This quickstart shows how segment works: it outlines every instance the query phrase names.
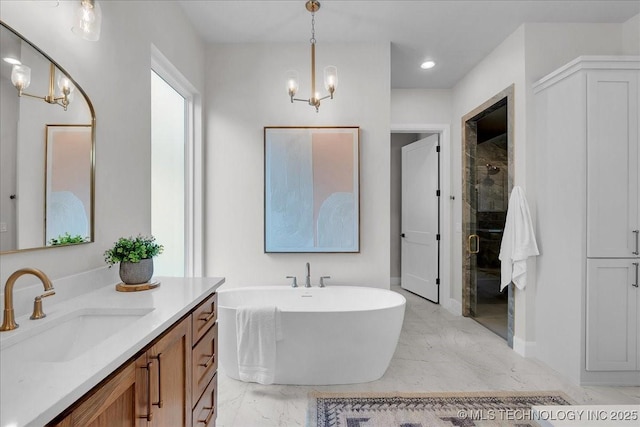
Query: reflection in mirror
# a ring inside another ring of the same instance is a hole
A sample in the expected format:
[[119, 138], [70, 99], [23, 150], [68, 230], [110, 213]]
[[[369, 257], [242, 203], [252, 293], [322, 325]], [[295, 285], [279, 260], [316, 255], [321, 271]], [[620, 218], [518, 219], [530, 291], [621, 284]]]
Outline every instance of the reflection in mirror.
[[0, 101], [0, 253], [5, 253], [60, 245], [93, 241], [94, 219], [94, 162], [95, 116], [92, 104], [85, 93], [61, 67], [29, 42], [3, 23], [0, 24]]

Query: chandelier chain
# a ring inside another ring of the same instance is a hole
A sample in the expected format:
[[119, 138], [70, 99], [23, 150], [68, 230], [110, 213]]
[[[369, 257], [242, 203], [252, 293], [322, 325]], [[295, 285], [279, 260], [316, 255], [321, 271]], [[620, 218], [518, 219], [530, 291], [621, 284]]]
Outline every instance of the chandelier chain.
[[315, 34], [315, 12], [312, 12], [312, 21], [311, 19], [312, 27], [312, 36], [310, 40], [311, 43], [314, 44], [316, 43]]

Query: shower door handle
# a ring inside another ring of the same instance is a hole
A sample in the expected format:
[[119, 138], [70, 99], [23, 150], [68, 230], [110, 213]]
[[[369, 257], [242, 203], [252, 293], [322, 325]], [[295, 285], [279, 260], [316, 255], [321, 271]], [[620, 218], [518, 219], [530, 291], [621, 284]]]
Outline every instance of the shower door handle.
[[635, 235], [635, 251], [631, 253], [635, 254], [633, 255], [639, 255], [640, 253], [640, 251], [639, 244], [640, 246], [639, 239], [640, 230], [633, 230], [633, 232]]
[[[476, 234], [470, 234], [468, 238], [468, 250], [470, 254], [475, 254], [479, 253], [480, 249], [480, 237]], [[475, 249], [472, 249], [472, 242], [474, 238], [475, 240]]]

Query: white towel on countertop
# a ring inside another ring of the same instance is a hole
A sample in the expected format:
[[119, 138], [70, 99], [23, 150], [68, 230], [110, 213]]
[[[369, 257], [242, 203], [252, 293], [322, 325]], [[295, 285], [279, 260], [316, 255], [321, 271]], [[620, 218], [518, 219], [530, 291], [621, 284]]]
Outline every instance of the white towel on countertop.
[[255, 382], [262, 384], [272, 384], [274, 380], [276, 360], [276, 342], [282, 339], [280, 313], [276, 306], [237, 306], [236, 312], [237, 349], [239, 376], [242, 381]]
[[528, 206], [523, 190], [518, 186], [514, 186], [509, 201], [505, 226], [499, 256], [501, 263], [501, 280], [500, 291], [512, 282], [521, 290], [525, 288], [527, 268], [526, 263], [528, 257], [540, 255], [538, 249]]

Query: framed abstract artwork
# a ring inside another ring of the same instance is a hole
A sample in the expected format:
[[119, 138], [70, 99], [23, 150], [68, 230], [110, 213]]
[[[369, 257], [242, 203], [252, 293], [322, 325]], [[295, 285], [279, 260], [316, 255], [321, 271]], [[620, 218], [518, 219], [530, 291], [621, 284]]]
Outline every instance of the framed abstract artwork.
[[352, 253], [360, 251], [359, 242], [359, 127], [264, 127], [264, 250], [268, 253], [335, 253], [339, 252]]

